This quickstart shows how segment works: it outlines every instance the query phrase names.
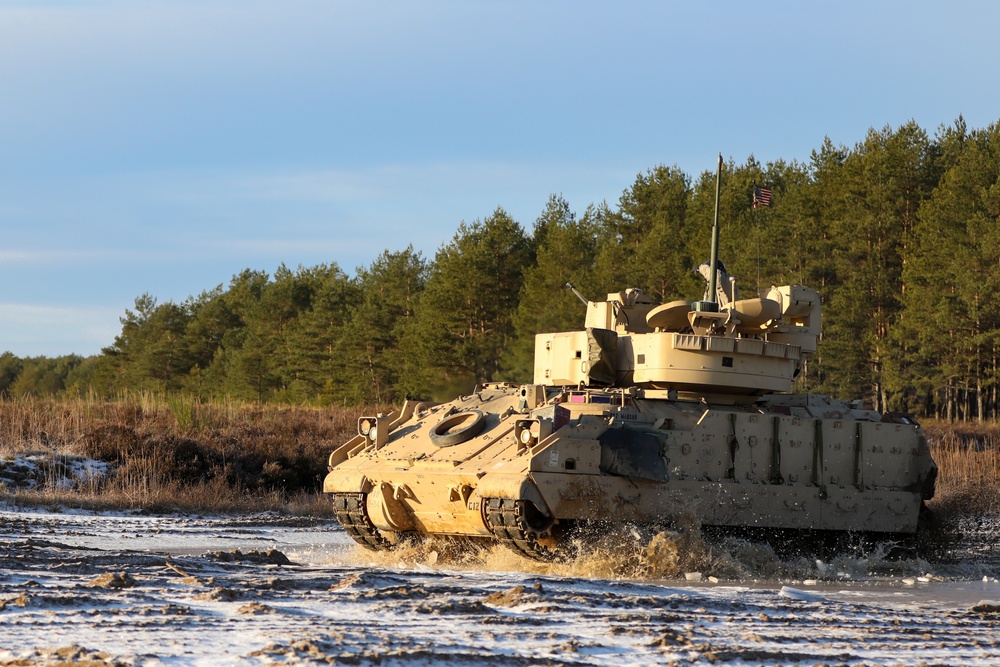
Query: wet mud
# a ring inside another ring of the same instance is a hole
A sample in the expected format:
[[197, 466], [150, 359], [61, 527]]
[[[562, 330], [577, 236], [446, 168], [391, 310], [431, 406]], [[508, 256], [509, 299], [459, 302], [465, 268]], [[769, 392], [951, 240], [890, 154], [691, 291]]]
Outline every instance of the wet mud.
[[[1000, 576], [995, 560], [980, 558], [974, 542], [995, 527], [969, 528], [968, 543], [941, 561], [883, 559], [877, 551], [861, 557], [779, 559], [766, 546], [738, 540], [713, 544], [671, 535], [627, 541], [622, 533], [575, 562], [538, 565], [498, 549], [454, 548], [444, 543], [425, 543], [388, 556], [361, 551], [335, 525], [276, 517], [215, 518], [102, 516], [0, 511], [0, 665], [333, 664], [390, 665], [590, 665], [709, 664], [770, 665], [1000, 665]], [[698, 578], [663, 574], [679, 565], [703, 568]]]

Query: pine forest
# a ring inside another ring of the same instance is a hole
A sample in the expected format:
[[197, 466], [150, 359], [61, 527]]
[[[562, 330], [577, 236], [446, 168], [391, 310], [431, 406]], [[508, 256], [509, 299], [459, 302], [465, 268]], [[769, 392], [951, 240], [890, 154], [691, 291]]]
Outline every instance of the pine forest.
[[[430, 258], [412, 249], [385, 252], [350, 275], [336, 265], [242, 271], [229, 282], [175, 304], [143, 293], [121, 318], [121, 332], [99, 355], [19, 358], [8, 352], [0, 356], [0, 392], [4, 397], [97, 395], [112, 396], [132, 391], [307, 405], [390, 405], [407, 397], [450, 398], [483, 381], [531, 382], [535, 333], [583, 329], [584, 305], [563, 286], [569, 281], [592, 300], [635, 286], [663, 301], [703, 298], [704, 282], [693, 269], [708, 258], [715, 199], [714, 156], [705, 156], [712, 169], [695, 177], [661, 164], [638, 174], [616, 203], [591, 203], [581, 210], [554, 194], [534, 221], [516, 221], [501, 207], [459, 228]], [[1000, 126], [970, 130], [961, 118], [931, 135], [913, 122], [871, 131], [853, 147], [838, 146], [826, 138], [805, 163], [780, 160], [762, 165], [752, 156], [740, 165], [730, 160], [722, 172], [720, 256], [746, 296], [773, 285], [800, 284], [816, 288], [822, 296], [824, 331], [819, 349], [797, 381], [797, 390], [865, 400], [874, 408], [950, 420], [994, 420], [1000, 408]], [[754, 186], [766, 187], [773, 194], [768, 206], [754, 207]]]

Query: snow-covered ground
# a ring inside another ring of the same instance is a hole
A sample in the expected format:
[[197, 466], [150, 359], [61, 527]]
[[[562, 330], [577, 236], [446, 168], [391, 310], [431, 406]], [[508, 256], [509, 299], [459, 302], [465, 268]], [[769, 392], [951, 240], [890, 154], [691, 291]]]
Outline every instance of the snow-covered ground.
[[96, 482], [105, 478], [113, 468], [111, 464], [76, 455], [58, 454], [53, 452], [22, 453], [14, 456], [0, 456], [0, 489], [32, 489], [44, 484], [59, 489], [74, 489], [91, 482]]
[[594, 577], [590, 566], [571, 564], [546, 569], [498, 550], [475, 563], [457, 564], [430, 551], [402, 562], [357, 548], [335, 524], [276, 517], [163, 517], [6, 509], [0, 512], [0, 664], [219, 665], [321, 664], [408, 665], [647, 665], [651, 664], [822, 665], [1000, 665], [1000, 612], [976, 608], [980, 601], [1000, 599], [999, 563], [977, 558], [948, 564], [906, 561], [890, 565], [849, 559], [762, 566], [755, 571], [780, 574], [700, 582]]

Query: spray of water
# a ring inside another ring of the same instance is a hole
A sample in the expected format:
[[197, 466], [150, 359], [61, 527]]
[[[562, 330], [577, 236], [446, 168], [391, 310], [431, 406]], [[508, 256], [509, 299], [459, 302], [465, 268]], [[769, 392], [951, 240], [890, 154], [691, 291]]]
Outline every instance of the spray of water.
[[575, 532], [564, 547], [565, 558], [556, 562], [539, 562], [524, 558], [490, 541], [440, 537], [409, 540], [386, 552], [371, 552], [358, 548], [347, 557], [351, 564], [390, 568], [425, 567], [450, 570], [513, 571], [542, 575], [655, 581], [684, 579], [694, 573], [724, 581], [793, 580], [862, 580], [880, 577], [918, 575], [930, 571], [931, 565], [919, 558], [902, 559], [891, 556], [891, 544], [876, 544], [865, 550], [841, 554], [823, 559], [805, 549], [800, 553], [779, 553], [768, 543], [729, 535], [706, 537], [693, 516], [669, 530], [626, 524], [594, 526]]

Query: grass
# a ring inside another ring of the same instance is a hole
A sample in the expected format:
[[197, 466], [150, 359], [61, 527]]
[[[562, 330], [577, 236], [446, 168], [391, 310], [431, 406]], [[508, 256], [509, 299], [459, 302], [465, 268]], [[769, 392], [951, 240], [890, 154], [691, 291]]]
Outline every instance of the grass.
[[61, 400], [28, 398], [0, 402], [0, 458], [32, 453], [39, 459], [78, 456], [113, 463], [113, 473], [103, 479], [84, 480], [71, 489], [61, 488], [58, 477], [42, 478], [33, 489], [7, 489], [2, 493], [10, 503], [66, 504], [96, 508], [209, 511], [288, 511], [298, 513], [328, 513], [326, 498], [319, 493], [329, 453], [353, 434], [360, 409], [326, 409], [242, 403], [231, 401], [207, 404], [191, 398], [169, 398], [143, 393], [108, 401], [91, 397]]
[[[54, 471], [33, 488], [0, 490], [0, 497], [14, 503], [72, 506], [100, 509], [125, 508], [159, 511], [272, 511], [330, 516], [329, 501], [320, 491], [329, 453], [353, 434], [361, 408], [319, 408], [266, 405], [228, 401], [205, 403], [191, 397], [168, 397], [142, 392], [107, 401], [91, 396], [75, 399], [19, 399], [0, 402], [0, 458], [33, 453], [49, 463], [44, 469]], [[955, 424], [929, 421], [925, 426], [939, 473], [936, 497], [928, 504], [938, 515], [1000, 514], [1000, 424]], [[56, 471], [64, 470], [63, 459], [74, 455], [113, 463], [113, 473], [101, 480], [83, 480], [71, 489], [59, 487]]]
[[984, 515], [1000, 517], [1000, 423], [973, 424], [967, 423], [928, 422], [924, 425], [939, 472], [935, 498], [927, 504], [937, 513], [945, 515]]

